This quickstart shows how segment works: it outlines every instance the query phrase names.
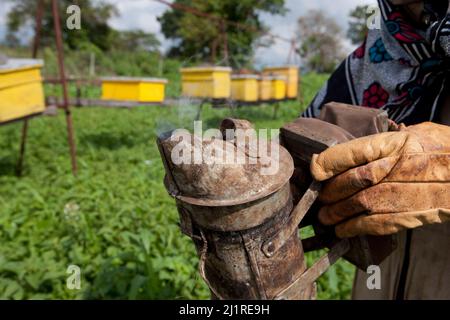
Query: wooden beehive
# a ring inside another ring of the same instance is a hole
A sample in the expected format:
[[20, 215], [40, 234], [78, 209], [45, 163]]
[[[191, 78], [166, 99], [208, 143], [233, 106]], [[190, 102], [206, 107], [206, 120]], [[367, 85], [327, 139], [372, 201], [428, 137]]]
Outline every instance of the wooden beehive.
[[223, 99], [229, 98], [231, 93], [231, 68], [225, 67], [199, 67], [195, 68], [183, 68], [180, 70], [182, 78], [182, 95], [188, 97], [202, 98]]
[[108, 77], [106, 78], [102, 78], [102, 100], [131, 101], [157, 103], [162, 103], [165, 98], [165, 87], [168, 81], [166, 79], [154, 78], [115, 77]]
[[236, 75], [231, 77], [231, 97], [233, 100], [247, 102], [254, 102], [258, 101], [259, 96], [258, 87], [258, 75]]
[[261, 76], [258, 80], [258, 84], [259, 98], [260, 101], [267, 101], [271, 100], [272, 96], [272, 77], [265, 76]]
[[299, 70], [297, 66], [282, 66], [280, 67], [268, 67], [263, 69], [263, 74], [268, 75], [283, 76], [286, 80], [286, 98], [293, 99], [297, 98], [299, 89], [298, 90], [299, 82]]
[[0, 123], [6, 122], [26, 117], [32, 115], [42, 113], [45, 109], [45, 104], [41, 72], [43, 64], [42, 60], [28, 59], [9, 59], [5, 63], [0, 65]]
[[273, 76], [271, 81], [272, 85], [271, 96], [272, 100], [282, 100], [286, 98], [286, 78], [282, 76]]

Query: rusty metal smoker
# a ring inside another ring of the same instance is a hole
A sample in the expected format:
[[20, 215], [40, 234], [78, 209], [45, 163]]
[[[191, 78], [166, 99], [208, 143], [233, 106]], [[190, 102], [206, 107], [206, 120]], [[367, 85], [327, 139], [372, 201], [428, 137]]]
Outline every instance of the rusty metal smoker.
[[[306, 172], [311, 155], [341, 141], [329, 135], [343, 135], [345, 140], [351, 135], [335, 126], [324, 135], [323, 127], [294, 122], [281, 129], [281, 142], [289, 149], [272, 142], [268, 146], [279, 148], [278, 169], [274, 175], [261, 175], [261, 169], [268, 164], [266, 160], [256, 157], [251, 152], [251, 146], [236, 143], [239, 134], [253, 127], [246, 120], [225, 119], [220, 127], [221, 139], [205, 141], [193, 135], [187, 134], [182, 141], [171, 132], [158, 138], [157, 142], [166, 172], [165, 184], [169, 194], [175, 198], [180, 218], [181, 231], [194, 241], [200, 261], [199, 268], [200, 274], [209, 287], [214, 299], [315, 299], [315, 280], [342, 256], [361, 268], [373, 263], [378, 263], [394, 249], [393, 239], [368, 239], [364, 238], [340, 240], [335, 238], [331, 232], [321, 229], [314, 220], [314, 207], [321, 184], [312, 180]], [[181, 144], [193, 158], [195, 152], [200, 152], [203, 157], [218, 157], [218, 155], [205, 154], [205, 150], [212, 145], [222, 150], [241, 152], [247, 160], [253, 159], [242, 165], [230, 164], [209, 165], [202, 162], [190, 164], [174, 161], [173, 154]], [[307, 251], [329, 247], [329, 252], [307, 270], [304, 254], [304, 245]], [[315, 224], [316, 237], [302, 241], [298, 235], [299, 225]], [[379, 113], [368, 115], [374, 126], [388, 126]], [[329, 109], [328, 116], [334, 116], [335, 106]], [[230, 130], [236, 134], [229, 135]]]
[[[209, 166], [205, 164], [175, 165], [170, 155], [179, 141], [172, 141], [174, 136], [168, 135], [157, 140], [166, 171], [165, 183], [169, 192], [176, 200], [181, 222], [181, 230], [194, 240], [200, 259], [199, 271], [212, 293], [213, 298], [224, 299], [310, 299], [314, 293], [313, 285], [287, 296], [279, 294], [305, 271], [306, 267], [301, 242], [297, 234], [297, 224], [293, 222], [293, 205], [289, 182], [294, 170], [293, 161], [288, 152], [277, 144], [279, 151], [279, 167], [275, 175], [261, 175], [260, 170], [264, 165], [259, 158], [253, 165], [248, 162], [242, 165], [229, 164]], [[251, 129], [250, 123], [240, 120], [226, 119], [222, 124], [221, 128], [224, 135], [226, 129]], [[223, 149], [239, 151], [233, 141], [214, 141]], [[191, 136], [187, 144], [195, 145], [197, 137]], [[245, 159], [249, 160], [249, 153], [244, 150]]]

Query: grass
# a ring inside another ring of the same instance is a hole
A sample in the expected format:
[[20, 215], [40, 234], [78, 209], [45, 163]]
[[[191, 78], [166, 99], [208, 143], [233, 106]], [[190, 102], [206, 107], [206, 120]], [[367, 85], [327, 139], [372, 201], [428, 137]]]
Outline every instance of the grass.
[[[182, 235], [177, 225], [178, 217], [173, 200], [168, 196], [162, 183], [164, 170], [155, 144], [156, 134], [168, 126], [188, 125], [197, 110], [188, 103], [181, 103], [170, 108], [158, 107], [142, 107], [130, 110], [98, 108], [73, 108], [78, 154], [79, 174], [76, 178], [71, 175], [63, 113], [55, 117], [41, 117], [33, 119], [30, 124], [24, 175], [20, 180], [13, 173], [18, 150], [21, 124], [17, 122], [0, 128], [0, 299], [208, 299], [208, 289], [198, 275], [196, 253], [190, 239]], [[273, 111], [271, 106], [251, 107], [234, 110], [205, 108], [203, 114], [204, 126], [215, 127], [225, 115], [250, 119], [258, 128], [277, 128], [298, 116], [303, 106], [295, 102], [282, 104], [277, 119], [272, 119]], [[354, 268], [342, 261], [330, 269], [325, 276], [321, 277], [318, 284], [319, 299], [349, 299]], [[309, 75], [303, 79], [304, 101], [310, 101], [327, 76]], [[66, 285], [68, 265], [79, 265], [82, 271], [81, 290], [69, 290]], [[316, 252], [308, 255], [309, 264], [321, 254]]]

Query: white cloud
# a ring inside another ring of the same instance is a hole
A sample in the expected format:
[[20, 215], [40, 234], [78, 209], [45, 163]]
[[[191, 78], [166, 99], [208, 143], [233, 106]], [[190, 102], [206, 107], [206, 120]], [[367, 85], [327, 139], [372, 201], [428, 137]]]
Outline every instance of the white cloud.
[[[350, 11], [358, 5], [372, 4], [376, 4], [377, 0], [290, 0], [286, 0], [286, 6], [290, 11], [284, 16], [272, 16], [267, 14], [263, 15], [263, 20], [270, 28], [272, 33], [288, 38], [292, 38], [295, 34], [297, 30], [297, 21], [299, 17], [305, 14], [310, 10], [314, 9], [318, 9], [322, 10], [336, 21], [345, 31], [348, 26], [348, 16]], [[257, 51], [256, 56], [256, 63], [260, 65], [281, 64], [286, 62], [290, 48], [290, 44], [284, 41], [277, 40], [270, 48], [262, 48]], [[349, 52], [353, 48], [348, 41], [344, 41], [344, 45]]]
[[[298, 17], [304, 14], [311, 9], [319, 9], [323, 10], [337, 21], [341, 27], [345, 30], [348, 24], [348, 15], [351, 9], [358, 5], [369, 4], [375, 4], [377, 0], [286, 0], [286, 6], [289, 11], [283, 16], [274, 16], [267, 14], [262, 14], [262, 20], [271, 28], [271, 33], [285, 37], [292, 38], [296, 31]], [[160, 26], [156, 18], [162, 14], [168, 7], [148, 0], [139, 0], [120, 2], [109, 0], [111, 2], [116, 3], [120, 12], [120, 17], [111, 20], [112, 25], [120, 30], [139, 28], [149, 32], [156, 33], [161, 41], [165, 50], [170, 44], [161, 33]], [[257, 51], [255, 62], [260, 65], [269, 64], [285, 63], [290, 48], [290, 44], [282, 41], [277, 41], [269, 48], [264, 48]], [[347, 41], [345, 46], [349, 46]]]
[[5, 2], [0, 2], [0, 40], [3, 40], [6, 34], [7, 30], [7, 18], [6, 20], [7, 14], [11, 8], [11, 3]]
[[168, 46], [167, 42], [161, 32], [160, 25], [156, 18], [164, 13], [167, 7], [159, 3], [147, 0], [120, 1], [108, 0], [106, 1], [115, 4], [119, 12], [119, 16], [111, 19], [110, 22], [111, 26], [119, 30], [123, 30], [140, 29], [144, 31], [154, 33], [162, 43], [164, 48]]

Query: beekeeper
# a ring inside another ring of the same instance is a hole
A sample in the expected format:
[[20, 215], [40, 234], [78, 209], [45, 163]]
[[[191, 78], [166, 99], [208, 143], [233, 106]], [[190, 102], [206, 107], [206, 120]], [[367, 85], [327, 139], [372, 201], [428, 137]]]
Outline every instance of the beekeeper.
[[320, 198], [323, 204], [319, 214], [320, 221], [327, 225], [335, 225], [336, 234], [342, 238], [368, 234], [377, 235], [395, 234], [399, 247], [380, 265], [381, 289], [369, 290], [366, 284], [368, 276], [364, 271], [357, 271], [353, 291], [353, 299], [450, 299], [450, 126], [450, 6], [447, 0], [424, 1], [410, 0], [378, 0], [381, 14], [381, 28], [370, 30], [363, 44], [342, 63], [302, 116], [317, 117], [322, 106], [327, 102], [334, 101], [383, 109], [387, 111], [391, 119], [407, 126], [399, 131], [379, 134], [354, 140], [331, 148], [314, 158], [311, 167], [312, 174], [318, 180], [325, 182]]

